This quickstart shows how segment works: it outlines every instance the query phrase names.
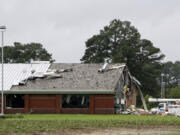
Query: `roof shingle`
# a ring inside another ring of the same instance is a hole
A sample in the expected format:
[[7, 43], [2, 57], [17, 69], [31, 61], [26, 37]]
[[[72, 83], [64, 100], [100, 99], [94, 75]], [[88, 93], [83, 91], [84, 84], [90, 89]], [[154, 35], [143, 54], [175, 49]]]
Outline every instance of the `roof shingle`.
[[[51, 69], [59, 69], [57, 70], [72, 68], [73, 70], [74, 71], [59, 73], [63, 76], [62, 78], [50, 79], [46, 78], [42, 79], [37, 79], [32, 81], [28, 81], [26, 85], [20, 86], [14, 86], [10, 89], [13, 90], [114, 90], [122, 72], [124, 68], [124, 67], [107, 71], [108, 72], [99, 73], [98, 70], [99, 69], [104, 65], [102, 64], [72, 64], [58, 63], [54, 63], [48, 68]], [[123, 64], [108, 64], [107, 68], [109, 68], [113, 66], [119, 66]]]

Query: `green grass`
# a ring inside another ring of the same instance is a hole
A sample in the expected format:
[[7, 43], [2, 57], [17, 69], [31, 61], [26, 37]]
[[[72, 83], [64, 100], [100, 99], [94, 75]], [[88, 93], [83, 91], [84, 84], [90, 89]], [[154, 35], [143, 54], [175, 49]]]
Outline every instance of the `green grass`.
[[32, 115], [6, 115], [6, 119], [0, 119], [0, 133], [16, 132], [20, 132], [49, 131], [58, 130], [62, 129], [75, 128], [95, 127], [99, 128], [114, 127], [125, 127], [129, 128], [134, 127], [142, 127], [171, 126], [175, 126], [180, 127], [180, 117], [168, 116], [162, 117], [164, 116], [146, 116], [126, 115], [61, 115], [44, 115], [42, 114], [38, 115], [34, 115], [30, 114]]

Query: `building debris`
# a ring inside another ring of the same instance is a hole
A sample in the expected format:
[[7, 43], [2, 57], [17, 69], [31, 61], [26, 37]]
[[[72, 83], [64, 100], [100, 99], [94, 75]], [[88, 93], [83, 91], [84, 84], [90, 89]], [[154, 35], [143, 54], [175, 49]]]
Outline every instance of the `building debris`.
[[70, 103], [71, 95], [68, 95], [66, 99], [66, 103]]
[[69, 72], [73, 71], [73, 68], [69, 68], [65, 69], [48, 69], [47, 72], [53, 72], [58, 74], [61, 73], [65, 72]]
[[36, 80], [37, 78], [44, 79], [44, 78], [51, 79], [61, 78], [63, 77], [60, 73], [66, 72], [70, 72], [74, 70], [72, 68], [68, 68], [66, 69], [58, 69], [56, 70], [48, 69], [47, 72], [36, 72], [36, 70], [34, 69], [31, 70], [31, 75], [24, 79], [18, 82], [16, 85], [24, 85], [26, 84], [28, 80]]
[[82, 98], [81, 105], [83, 105], [85, 100], [85, 99], [84, 95]]
[[150, 113], [149, 112], [144, 110], [145, 109], [137, 108], [133, 105], [132, 105], [124, 111], [119, 112], [119, 114], [126, 114], [139, 115], [150, 115]]
[[[141, 86], [141, 83], [133, 76], [131, 76], [132, 80], [137, 84], [140, 86]], [[130, 72], [129, 73], [130, 75]]]
[[106, 60], [102, 68], [101, 68], [97, 71], [101, 73], [105, 72], [116, 69], [118, 69], [122, 68], [126, 66], [126, 64], [124, 64], [116, 66], [112, 66], [108, 67], [108, 64]]
[[147, 107], [144, 97], [141, 90], [139, 86], [137, 86], [140, 94], [141, 100], [143, 104], [144, 109], [147, 111], [148, 110]]
[[57, 73], [53, 72], [47, 72], [45, 73], [44, 74], [44, 78], [53, 79], [58, 78], [62, 78], [63, 76]]
[[137, 109], [138, 114], [141, 115], [149, 115], [149, 112], [147, 110], [141, 109]]
[[132, 79], [136, 85], [140, 95], [142, 103], [143, 103], [143, 106], [146, 111], [148, 111], [146, 103], [144, 97], [140, 88], [141, 84], [135, 77], [131, 76], [132, 78]]
[[[144, 97], [140, 88], [141, 84], [135, 77], [131, 75], [129, 71], [125, 69], [124, 73], [123, 74], [118, 83], [117, 91], [116, 96], [116, 109], [116, 113], [125, 114], [134, 114], [145, 115], [149, 114], [148, 111], [146, 103]], [[131, 86], [133, 82], [136, 86], [139, 92], [141, 98], [142, 104], [143, 102], [144, 109], [136, 109], [135, 106], [131, 105], [131, 106], [127, 108], [127, 101], [128, 96], [132, 94], [132, 91]], [[103, 73], [112, 70], [126, 67], [126, 64], [119, 65], [117, 66], [113, 65], [112, 67], [108, 67], [108, 65], [107, 60], [106, 60], [102, 68], [97, 71], [101, 73]], [[122, 100], [119, 100], [120, 99]]]
[[102, 68], [97, 71], [100, 72], [105, 72], [106, 70], [107, 64], [108, 66], [107, 60], [105, 60], [105, 62]]

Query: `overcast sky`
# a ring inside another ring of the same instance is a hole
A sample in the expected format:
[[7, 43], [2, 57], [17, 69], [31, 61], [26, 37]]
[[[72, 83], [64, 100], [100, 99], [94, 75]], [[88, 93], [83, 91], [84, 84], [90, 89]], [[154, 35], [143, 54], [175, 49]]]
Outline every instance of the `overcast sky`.
[[28, 43], [33, 42], [37, 42], [42, 43], [49, 52], [53, 54], [53, 57], [57, 62], [74, 63], [80, 62], [80, 58], [83, 56], [85, 49], [85, 41], [95, 34], [99, 33], [99, 31], [113, 19], [127, 20], [132, 22], [132, 23], [139, 31], [142, 37], [151, 40], [155, 46], [160, 48], [162, 52], [166, 55], [165, 61], [171, 60], [172, 61], [180, 60], [180, 0], [0, 0], [0, 25], [6, 25], [7, 29], [5, 35], [5, 45], [13, 45], [14, 42]]

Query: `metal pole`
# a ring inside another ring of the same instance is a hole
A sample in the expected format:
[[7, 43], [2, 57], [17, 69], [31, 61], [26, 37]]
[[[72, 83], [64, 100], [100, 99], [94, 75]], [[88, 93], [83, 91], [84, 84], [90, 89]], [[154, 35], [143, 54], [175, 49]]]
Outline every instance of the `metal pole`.
[[165, 82], [163, 82], [163, 98], [165, 98]]
[[165, 98], [165, 82], [162, 80], [165, 78], [162, 78], [166, 75], [162, 74], [161, 75], [162, 79], [161, 77], [161, 98]]
[[4, 47], [3, 49], [4, 42], [3, 44], [4, 40], [3, 37], [4, 39], [4, 31], [2, 31], [2, 46], [1, 51], [2, 55], [1, 60], [2, 58], [2, 79], [1, 77], [2, 81], [2, 85], [1, 83], [2, 88], [1, 91], [2, 89], [1, 96], [1, 114], [3, 117], [4, 113], [4, 98], [3, 94], [4, 86], [3, 88], [4, 81], [4, 77], [3, 79], [4, 75], [3, 77], [4, 73], [3, 74], [4, 70], [4, 64], [3, 66], [4, 62]]
[[161, 98], [163, 98], [163, 75], [161, 73]]

